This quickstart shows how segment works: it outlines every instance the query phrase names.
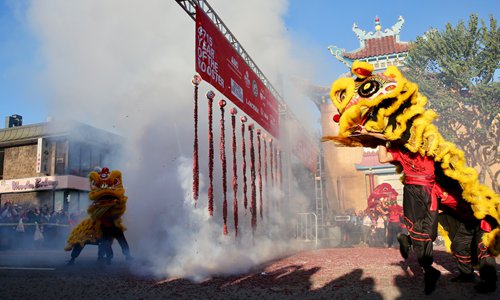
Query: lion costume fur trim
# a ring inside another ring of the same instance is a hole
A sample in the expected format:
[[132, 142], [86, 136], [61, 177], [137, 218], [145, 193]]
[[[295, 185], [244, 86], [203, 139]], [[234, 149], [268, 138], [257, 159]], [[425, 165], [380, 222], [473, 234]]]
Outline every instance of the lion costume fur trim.
[[[395, 66], [391, 66], [382, 74], [372, 74], [373, 67], [366, 68], [367, 63], [357, 61], [352, 65], [353, 74], [364, 74], [355, 78], [340, 78], [332, 84], [330, 96], [333, 103], [341, 115], [339, 122], [339, 136], [324, 136], [322, 141], [331, 141], [338, 145], [353, 147], [375, 147], [382, 142], [375, 138], [357, 135], [356, 131], [361, 124], [370, 132], [381, 133], [391, 142], [401, 143], [409, 151], [433, 158], [438, 167], [442, 168], [444, 175], [458, 182], [462, 190], [462, 197], [471, 205], [475, 218], [482, 220], [488, 215], [497, 221], [496, 227], [490, 232], [483, 234], [483, 243], [488, 246], [492, 254], [496, 256], [500, 254], [500, 229], [498, 225], [500, 221], [500, 196], [478, 181], [478, 175], [475, 169], [467, 166], [464, 153], [453, 144], [444, 138], [432, 122], [437, 116], [437, 112], [425, 108], [428, 99], [418, 92], [418, 85], [408, 81]], [[443, 234], [446, 243], [450, 243], [447, 233]]]

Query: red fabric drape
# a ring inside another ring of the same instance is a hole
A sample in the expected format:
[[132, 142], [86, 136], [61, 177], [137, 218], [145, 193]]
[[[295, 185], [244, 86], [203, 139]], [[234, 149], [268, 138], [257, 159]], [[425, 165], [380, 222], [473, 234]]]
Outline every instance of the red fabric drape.
[[213, 176], [214, 156], [214, 152], [213, 129], [213, 98], [215, 97], [215, 93], [213, 91], [209, 91], [206, 96], [208, 100], [208, 128], [209, 158], [208, 167], [209, 175], [208, 198], [208, 207], [209, 215], [213, 217], [213, 208], [214, 210], [213, 203], [214, 199], [213, 190]]
[[232, 180], [233, 196], [233, 212], [235, 232], [235, 236], [238, 236], [238, 204], [237, 195], [238, 187], [237, 180], [238, 182], [237, 171], [237, 163], [236, 154], [237, 150], [236, 135], [236, 119], [237, 109], [233, 107], [230, 111], [231, 115], [232, 135], [232, 166], [233, 176]]
[[247, 201], [248, 203], [247, 194], [247, 186], [246, 165], [246, 154], [245, 133], [245, 123], [247, 120], [246, 116], [241, 116], [240, 119], [241, 123], [242, 145], [242, 163], [243, 183], [243, 203], [245, 211], [247, 208]]
[[223, 234], [226, 235], [228, 234], [227, 223], [227, 166], [225, 150], [225, 129], [224, 108], [227, 102], [224, 100], [220, 100], [219, 105], [221, 113], [220, 126], [220, 137], [219, 154], [221, 162], [222, 168], [222, 177], [223, 199]]

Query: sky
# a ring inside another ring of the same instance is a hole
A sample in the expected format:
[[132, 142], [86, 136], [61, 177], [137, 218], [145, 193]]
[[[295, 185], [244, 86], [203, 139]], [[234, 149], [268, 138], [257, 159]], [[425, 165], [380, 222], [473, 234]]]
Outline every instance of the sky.
[[[213, 218], [207, 214], [207, 108], [203, 95], [212, 87], [200, 83], [199, 125], [200, 195], [197, 208], [193, 206], [192, 191], [193, 122], [193, 90], [191, 79], [194, 73], [194, 23], [174, 0], [92, 0], [78, 1], [56, 0], [0, 0], [0, 116], [23, 115], [23, 125], [44, 122], [47, 118], [76, 120], [126, 137], [120, 158], [109, 168], [121, 169], [128, 199], [124, 222], [128, 228], [126, 234], [132, 247], [132, 255], [147, 258], [144, 268], [161, 276], [182, 276], [201, 281], [209, 276], [244, 272], [259, 264], [295, 250], [289, 241], [294, 232], [295, 212], [311, 211], [311, 202], [293, 177], [288, 181], [290, 190], [287, 199], [283, 191], [271, 185], [265, 185], [265, 219], [259, 219], [255, 235], [249, 229], [249, 213], [241, 208], [241, 187], [239, 191], [240, 233], [238, 240], [221, 235], [221, 204], [216, 202]], [[401, 41], [411, 41], [431, 28], [442, 29], [448, 21], [454, 25], [476, 11], [482, 19], [491, 14], [498, 16], [499, 9], [494, 0], [454, 1], [358, 1], [352, 6], [349, 1], [279, 0], [210, 0], [210, 4], [263, 72], [278, 90], [305, 128], [312, 129], [318, 124], [318, 113], [315, 107], [300, 91], [295, 83], [298, 78], [322, 86], [328, 86], [348, 69], [329, 54], [327, 46], [336, 45], [349, 51], [355, 50], [360, 45], [351, 29], [354, 22], [364, 31], [374, 31], [374, 17], [379, 16], [382, 28], [392, 27], [400, 15], [406, 20], [401, 33]], [[221, 163], [217, 158], [214, 168], [214, 190], [217, 200], [221, 198]], [[221, 114], [214, 110], [214, 137], [221, 137], [218, 121]], [[290, 141], [296, 141], [295, 132], [290, 132]], [[237, 145], [243, 144], [238, 136]]]
[[[401, 41], [411, 41], [430, 28], [443, 29], [447, 22], [456, 25], [459, 20], [467, 20], [471, 13], [478, 13], [481, 18], [487, 19], [491, 13], [496, 19], [500, 11], [500, 6], [496, 0], [384, 1], [377, 3], [370, 1], [356, 1], [355, 7], [351, 6], [349, 1], [309, 0], [280, 1], [286, 8], [282, 10], [281, 20], [284, 24], [291, 52], [312, 64], [316, 71], [307, 80], [322, 86], [328, 86], [341, 74], [346, 71], [344, 66], [334, 58], [327, 50], [328, 45], [335, 45], [350, 51], [358, 49], [359, 43], [351, 28], [355, 21], [360, 28], [368, 32], [374, 30], [374, 18], [378, 15], [383, 29], [393, 26], [401, 14], [405, 20], [401, 34]], [[25, 124], [43, 122], [49, 117], [55, 117], [52, 108], [53, 91], [46, 81], [46, 70], [51, 67], [44, 54], [44, 41], [37, 32], [29, 11], [32, 6], [29, 0], [0, 0], [0, 114], [2, 118], [14, 114], [22, 115]], [[259, 66], [258, 53], [249, 53]], [[223, 22], [230, 18], [220, 13]], [[182, 16], [183, 10], [178, 6], [178, 14]], [[195, 26], [188, 21], [184, 26]], [[252, 47], [240, 41], [245, 48]], [[262, 35], [266, 34], [266, 28], [262, 28]], [[51, 1], [42, 0], [40, 5]], [[142, 5], [149, 5], [146, 0]], [[190, 34], [190, 28], [185, 33]], [[171, 30], [166, 26], [165, 31]]]

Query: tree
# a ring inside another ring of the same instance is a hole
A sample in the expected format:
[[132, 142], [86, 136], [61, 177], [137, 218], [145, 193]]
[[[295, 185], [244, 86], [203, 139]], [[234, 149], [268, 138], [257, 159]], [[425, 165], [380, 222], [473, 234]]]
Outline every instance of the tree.
[[469, 165], [475, 167], [479, 170], [479, 179], [483, 184], [488, 176], [491, 181], [493, 190], [498, 193], [500, 189], [500, 171], [498, 167], [500, 163], [500, 82], [498, 82], [498, 74], [500, 62], [500, 29], [492, 15], [489, 19], [489, 28], [483, 20], [479, 20], [477, 15], [471, 14], [467, 27], [462, 20], [454, 28], [449, 22], [443, 31], [432, 29], [425, 33], [422, 37], [418, 37], [411, 47], [406, 62], [406, 70], [405, 75], [411, 80], [417, 83], [421, 92], [428, 98], [428, 105], [437, 112], [439, 116], [436, 123], [444, 137], [453, 142], [463, 150]]

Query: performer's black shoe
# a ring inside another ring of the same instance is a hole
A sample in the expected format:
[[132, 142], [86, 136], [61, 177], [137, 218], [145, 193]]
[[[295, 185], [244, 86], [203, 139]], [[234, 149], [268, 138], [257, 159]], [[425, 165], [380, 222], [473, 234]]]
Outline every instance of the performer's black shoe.
[[399, 243], [399, 248], [401, 256], [405, 259], [407, 259], [409, 255], [410, 245], [409, 236], [405, 234], [401, 233], [400, 232], [397, 236], [397, 239]]
[[475, 282], [475, 277], [474, 273], [469, 274], [461, 273], [458, 276], [454, 277], [450, 280], [451, 282], [464, 283], [471, 283]]
[[441, 275], [440, 271], [432, 267], [430, 267], [425, 271], [424, 276], [424, 280], [425, 288], [424, 290], [426, 295], [428, 295], [432, 293], [435, 289], [438, 281]]
[[485, 281], [483, 280], [478, 283], [478, 284], [474, 286], [474, 289], [479, 293], [484, 294], [488, 293], [492, 293], [496, 291], [496, 282], [494, 281]]

